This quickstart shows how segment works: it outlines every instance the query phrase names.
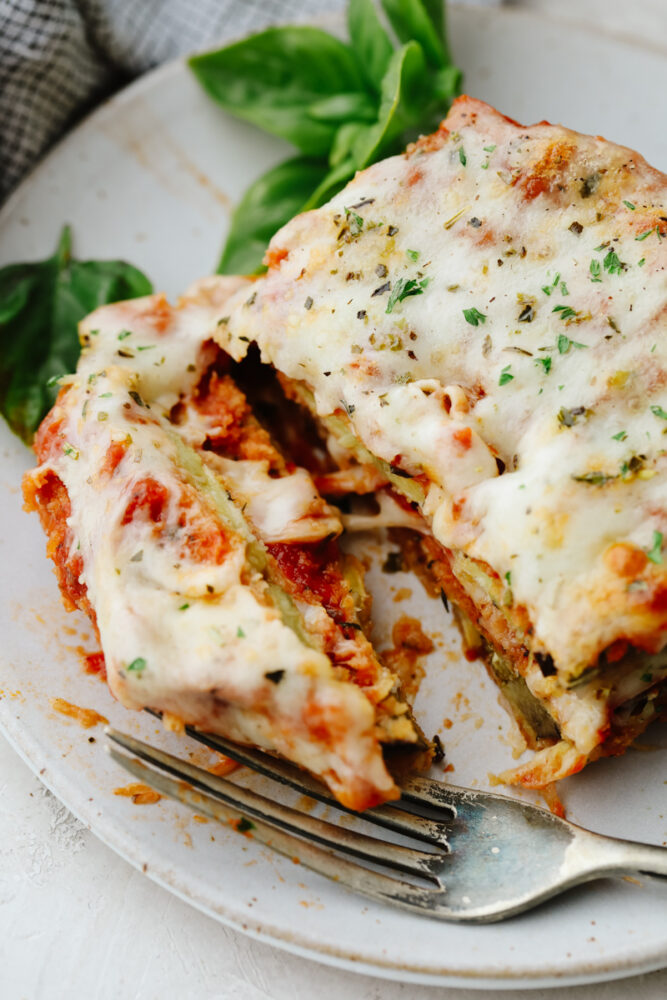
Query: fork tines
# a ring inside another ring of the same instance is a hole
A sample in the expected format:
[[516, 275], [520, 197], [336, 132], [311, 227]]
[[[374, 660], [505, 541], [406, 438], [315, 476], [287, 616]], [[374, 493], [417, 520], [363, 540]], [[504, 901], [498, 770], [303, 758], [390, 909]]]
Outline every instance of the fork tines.
[[[427, 910], [444, 893], [437, 873], [449, 849], [442, 838], [436, 851], [426, 851], [386, 841], [323, 820], [275, 801], [109, 727], [106, 734], [113, 745], [109, 747], [111, 757], [138, 779], [149, 784], [159, 792], [185, 804], [197, 812], [251, 834], [257, 840], [358, 892], [412, 909]], [[417, 830], [422, 822], [427, 835], [420, 838], [434, 843], [434, 821], [405, 813], [406, 825], [401, 832]], [[375, 865], [409, 874], [423, 884], [407, 882], [375, 870]], [[378, 824], [376, 813], [390, 807], [364, 812], [363, 819]], [[278, 780], [304, 790], [303, 775], [300, 785], [283, 775]], [[350, 855], [374, 866], [368, 868], [339, 855]], [[234, 746], [237, 757], [254, 753]], [[339, 805], [323, 795], [318, 787], [318, 797], [330, 804]], [[381, 815], [382, 825], [387, 825], [387, 816]], [[400, 816], [400, 808], [391, 807]], [[394, 828], [392, 815], [388, 819]]]

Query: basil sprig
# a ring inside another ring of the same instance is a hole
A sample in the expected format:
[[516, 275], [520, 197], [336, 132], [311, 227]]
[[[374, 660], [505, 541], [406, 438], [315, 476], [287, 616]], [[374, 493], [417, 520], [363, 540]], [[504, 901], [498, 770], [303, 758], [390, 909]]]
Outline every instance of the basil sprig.
[[317, 28], [305, 26], [274, 27], [221, 49], [191, 58], [189, 64], [205, 91], [229, 112], [291, 142], [303, 154], [269, 170], [248, 188], [232, 217], [230, 231], [218, 267], [219, 274], [260, 272], [263, 252], [271, 236], [297, 212], [317, 207], [331, 198], [361, 169], [381, 158], [401, 150], [407, 142], [436, 127], [461, 87], [461, 71], [452, 63], [447, 40], [443, 0], [380, 0], [394, 39], [384, 27], [372, 0], [350, 0], [347, 15], [349, 44]]
[[55, 254], [43, 261], [10, 265], [0, 269], [0, 410], [14, 432], [29, 444], [41, 419], [52, 405], [58, 392], [57, 377], [75, 370], [80, 350], [77, 328], [79, 321], [95, 308], [106, 303], [148, 294], [153, 290], [150, 282], [138, 269], [122, 261], [76, 261], [71, 256], [71, 233], [67, 225], [62, 231]]

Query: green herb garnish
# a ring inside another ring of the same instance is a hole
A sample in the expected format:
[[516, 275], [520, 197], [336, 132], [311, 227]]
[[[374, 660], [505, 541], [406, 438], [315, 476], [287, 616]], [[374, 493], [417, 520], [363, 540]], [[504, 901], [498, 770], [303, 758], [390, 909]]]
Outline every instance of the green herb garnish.
[[657, 417], [662, 419], [667, 420], [667, 412], [661, 406], [657, 405], [652, 405], [650, 408], [652, 413]]
[[384, 157], [402, 150], [407, 142], [436, 127], [461, 87], [461, 73], [452, 63], [446, 34], [443, 5], [439, 0], [380, 0], [394, 36], [390, 36], [371, 0], [350, 0], [347, 17], [349, 41], [345, 42], [319, 28], [299, 25], [271, 28], [220, 49], [190, 58], [189, 66], [206, 92], [230, 113], [290, 142], [300, 155], [262, 175], [245, 194], [233, 215], [229, 235], [217, 270], [221, 273], [250, 273], [260, 271], [264, 249], [271, 236], [297, 212], [323, 205], [360, 170]]
[[136, 657], [125, 669], [129, 672], [133, 672], [140, 673], [146, 668], [147, 662], [145, 658], [141, 657]]
[[344, 207], [344, 211], [347, 219], [351, 221], [351, 231], [354, 233], [358, 233], [363, 229], [364, 223], [364, 219], [351, 208], [347, 207]]
[[514, 375], [510, 374], [511, 364], [503, 368], [500, 375], [499, 382], [499, 386], [503, 386], [508, 383], [514, 379]]
[[651, 549], [646, 552], [647, 558], [653, 563], [657, 565], [662, 564], [663, 560], [662, 554], [663, 534], [656, 530], [653, 535], [653, 543]]
[[541, 365], [543, 369], [545, 374], [547, 374], [550, 372], [552, 365], [552, 359], [550, 356], [535, 359], [535, 365]]
[[408, 297], [422, 294], [429, 283], [429, 278], [424, 277], [417, 279], [405, 279], [401, 278], [396, 281], [390, 295], [385, 312], [388, 314], [392, 312], [396, 304]]
[[466, 322], [476, 327], [481, 323], [485, 323], [487, 316], [481, 312], [475, 307], [462, 310]]
[[558, 305], [553, 308], [552, 312], [560, 314], [559, 318], [562, 320], [565, 320], [576, 317], [578, 314], [574, 309], [568, 306], [562, 305]]
[[627, 268], [627, 265], [620, 260], [615, 250], [614, 249], [610, 249], [603, 259], [603, 267], [611, 274], [618, 274]]
[[623, 199], [623, 203], [629, 210], [634, 211], [636, 207], [634, 204], [629, 201]]
[[569, 350], [571, 346], [578, 349], [586, 349], [588, 346], [572, 340], [564, 334], [559, 334], [557, 341], [557, 349], [559, 354], [566, 354]]
[[81, 350], [77, 328], [79, 321], [97, 307], [106, 303], [148, 294], [153, 290], [150, 283], [139, 270], [121, 261], [77, 261], [71, 257], [71, 231], [64, 226], [54, 256], [41, 261], [15, 264], [0, 268], [0, 410], [13, 431], [29, 444], [40, 421], [53, 404], [58, 392], [57, 382], [63, 372], [74, 371]]
[[581, 482], [596, 486], [603, 485], [611, 481], [619, 478], [618, 475], [610, 475], [600, 471], [594, 471], [578, 475], [574, 475], [571, 477], [574, 481]]

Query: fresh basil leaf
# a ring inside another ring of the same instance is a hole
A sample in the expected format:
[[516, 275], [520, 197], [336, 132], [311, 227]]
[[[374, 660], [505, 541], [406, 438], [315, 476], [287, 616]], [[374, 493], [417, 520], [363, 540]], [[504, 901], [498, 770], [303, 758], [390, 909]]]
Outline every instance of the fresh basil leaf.
[[437, 117], [440, 121], [444, 116], [443, 104], [446, 110], [454, 98], [461, 93], [461, 89], [463, 77], [462, 71], [456, 66], [452, 64], [432, 73], [431, 78], [433, 97], [437, 104]]
[[[318, 29], [302, 27], [274, 28], [228, 47], [191, 59], [190, 64], [203, 87], [228, 111], [292, 142], [307, 154], [271, 170], [248, 191], [232, 218], [232, 226], [219, 266], [220, 273], [259, 271], [265, 242], [296, 211], [318, 207], [338, 192], [357, 172], [379, 158], [399, 151], [409, 141], [437, 126], [453, 97], [460, 92], [461, 72], [450, 63], [445, 31], [443, 0], [381, 0], [395, 31], [405, 43], [396, 53], [371, 0], [349, 0], [348, 23], [352, 48]], [[369, 93], [373, 90], [381, 96], [378, 109]], [[313, 183], [307, 191], [308, 175]]]
[[352, 46], [358, 57], [364, 76], [376, 92], [380, 93], [382, 81], [387, 70], [394, 49], [390, 39], [381, 23], [373, 0], [350, 0], [347, 13], [348, 29]]
[[92, 310], [106, 303], [150, 294], [152, 287], [147, 278], [130, 264], [118, 260], [78, 262], [71, 258], [71, 233], [69, 227], [64, 227], [55, 254], [43, 261], [14, 264], [0, 269], [0, 410], [14, 432], [29, 443], [42, 418], [52, 405], [58, 392], [58, 386], [49, 380], [74, 370], [80, 353], [77, 325]]
[[377, 113], [376, 104], [370, 96], [362, 91], [335, 95], [316, 102], [308, 108], [308, 114], [317, 121], [339, 124], [355, 120], [374, 122]]
[[[437, 14], [437, 4], [431, 3], [427, 5], [421, 0], [381, 0], [383, 8], [400, 41], [406, 43], [412, 40], [417, 41], [422, 47], [428, 63], [433, 67], [438, 68], [444, 67], [449, 60], [444, 48], [438, 28], [432, 19], [431, 14]], [[441, 14], [440, 27], [444, 23]]]
[[357, 169], [361, 169], [390, 152], [394, 143], [406, 130], [420, 121], [424, 108], [429, 102], [425, 92], [425, 77], [426, 71], [423, 51], [417, 42], [411, 41], [395, 52], [391, 59], [382, 84], [381, 99], [377, 122], [358, 138], [353, 153]]
[[229, 274], [251, 274], [261, 271], [264, 252], [269, 241], [276, 231], [303, 208], [313, 190], [318, 187], [329, 170], [326, 161], [313, 160], [305, 157], [294, 157], [272, 168], [258, 179], [247, 189], [233, 214], [230, 229], [218, 268], [218, 273]]
[[303, 212], [323, 205], [339, 192], [354, 175], [356, 171], [355, 162], [352, 157], [348, 157], [329, 171], [302, 207]]
[[436, 31], [437, 35], [441, 42], [442, 46], [447, 62], [451, 62], [451, 54], [448, 41], [446, 5], [443, 0], [422, 0], [423, 5]]
[[345, 160], [350, 158], [356, 143], [360, 141], [360, 137], [368, 134], [369, 130], [369, 126], [359, 122], [350, 122], [340, 126], [334, 139], [329, 156], [329, 163], [331, 168], [335, 168]]
[[320, 29], [306, 26], [288, 26], [273, 28], [212, 52], [192, 57], [188, 63], [204, 89], [227, 110], [271, 133], [285, 138], [309, 156], [327, 156], [336, 129], [336, 123], [314, 119], [307, 111], [311, 106], [327, 97], [364, 90], [365, 86], [357, 58], [349, 46]]
[[422, 5], [426, 12], [438, 36], [442, 39], [445, 33], [445, 25], [444, 0], [422, 0]]

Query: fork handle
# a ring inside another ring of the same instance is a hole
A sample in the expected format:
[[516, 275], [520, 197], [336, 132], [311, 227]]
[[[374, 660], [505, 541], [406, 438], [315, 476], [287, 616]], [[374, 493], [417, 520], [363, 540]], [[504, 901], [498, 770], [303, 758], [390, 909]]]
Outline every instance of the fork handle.
[[584, 840], [577, 839], [583, 848], [582, 854], [588, 857], [590, 872], [616, 874], [635, 872], [642, 874], [667, 878], [667, 848], [593, 834], [589, 834]]

